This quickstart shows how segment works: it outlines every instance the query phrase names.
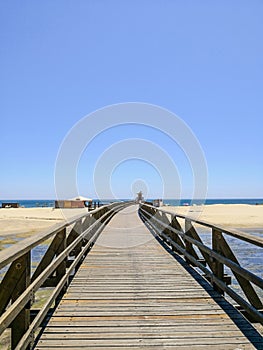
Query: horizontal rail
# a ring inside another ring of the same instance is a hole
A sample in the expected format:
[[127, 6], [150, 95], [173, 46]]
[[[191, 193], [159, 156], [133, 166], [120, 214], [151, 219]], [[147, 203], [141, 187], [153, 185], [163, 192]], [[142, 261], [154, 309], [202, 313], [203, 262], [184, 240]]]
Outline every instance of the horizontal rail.
[[[253, 287], [251, 283], [263, 289], [263, 279], [241, 266], [228, 244], [225, 240], [223, 234], [228, 234], [251, 244], [262, 247], [261, 242], [263, 240], [253, 236], [236, 230], [232, 230], [186, 216], [156, 208], [147, 204], [141, 204], [139, 211], [142, 218], [166, 244], [168, 244], [179, 253], [183, 255], [186, 261], [204, 272], [205, 276], [216, 290], [222, 294], [226, 293], [242, 307], [249, 314], [258, 322], [263, 322], [263, 317], [262, 313], [263, 309], [262, 301]], [[203, 243], [196, 230], [192, 224], [193, 222], [212, 229], [212, 249]], [[224, 270], [225, 266], [229, 267], [235, 276], [239, 285], [246, 296], [247, 301], [231, 288], [227, 286], [226, 280], [229, 281], [226, 277]], [[184, 231], [177, 219], [185, 219], [185, 228]], [[200, 261], [200, 253], [204, 257], [204, 262]], [[170, 221], [166, 214], [170, 215]]]
[[211, 282], [215, 283], [229, 295], [234, 300], [241, 306], [249, 313], [253, 316], [257, 315], [256, 316], [259, 322], [263, 322], [263, 317], [262, 313], [248, 303], [233, 290], [226, 285], [223, 281], [218, 278], [208, 269], [200, 262], [195, 259], [191, 254], [187, 252], [169, 237], [161, 232], [161, 230], [151, 222], [151, 223], [147, 222], [154, 230], [154, 231], [158, 233], [158, 235], [165, 238], [166, 242], [170, 243], [172, 247], [174, 247], [182, 254], [191, 262], [197, 267], [200, 269], [209, 277]]
[[217, 229], [221, 231], [230, 236], [241, 239], [242, 240], [260, 247], [263, 247], [263, 238], [259, 237], [256, 237], [252, 235], [236, 229], [231, 229], [220, 225], [216, 225], [210, 222], [202, 220], [196, 219], [196, 218], [177, 213], [174, 213], [170, 211], [168, 211], [162, 208], [158, 209], [147, 204], [143, 204], [144, 207], [154, 208], [163, 213], [177, 217], [177, 218], [186, 219], [197, 224], [199, 224], [205, 227]]
[[[172, 227], [168, 227], [170, 231], [179, 235], [186, 241], [187, 241], [195, 245], [202, 251], [209, 255], [210, 258], [214, 258], [228, 267], [239, 274], [247, 275], [246, 276], [248, 280], [249, 280], [263, 289], [263, 279], [252, 273], [231, 260], [221, 255], [212, 249], [201, 243], [197, 240], [176, 229]], [[165, 225], [162, 221], [156, 218], [154, 218], [155, 222], [159, 223], [157, 224]], [[167, 235], [163, 234], [164, 237], [165, 235], [167, 239], [169, 239]]]
[[[33, 337], [34, 333], [46, 316], [52, 304], [60, 295], [67, 284], [70, 277], [77, 269], [81, 261], [88, 252], [96, 240], [105, 225], [117, 212], [130, 205], [132, 202], [119, 202], [98, 208], [83, 215], [78, 215], [63, 223], [57, 224], [49, 229], [29, 238], [17, 243], [11, 247], [6, 249], [0, 253], [0, 266], [3, 267], [11, 263], [0, 285], [0, 334], [11, 325], [12, 337], [11, 349], [26, 349], [28, 345], [33, 343]], [[30, 325], [30, 310], [34, 302], [34, 296], [38, 289], [45, 286], [46, 282], [54, 287], [51, 295], [32, 323]], [[33, 276], [31, 276], [29, 263], [31, 250], [53, 236], [53, 239], [38, 266]], [[74, 225], [68, 234], [66, 228]], [[67, 261], [70, 263], [67, 269]]]
[[117, 203], [112, 203], [110, 205], [98, 208], [91, 212], [84, 214], [77, 215], [71, 218], [66, 220], [62, 223], [59, 223], [54, 225], [48, 229], [40, 232], [33, 236], [27, 238], [5, 249], [0, 252], [0, 269], [23, 255], [31, 250], [35, 247], [47, 240], [63, 229], [71, 225], [77, 221], [84, 218], [92, 216], [98, 212], [100, 212], [102, 208], [108, 207], [109, 208], [113, 208]]
[[[29, 327], [27, 331], [23, 336], [19, 342], [16, 348], [21, 350], [26, 349], [34, 335], [34, 333], [40, 325], [44, 319], [50, 308], [53, 302], [60, 292], [65, 284], [66, 284], [71, 274], [81, 260], [83, 256], [88, 250], [91, 243], [94, 243], [99, 235], [103, 229], [106, 223], [99, 227], [94, 236], [87, 244], [84, 248], [79, 254], [74, 261], [64, 276], [59, 283], [55, 288], [51, 295], [43, 307], [33, 321]], [[110, 220], [113, 214], [106, 220]]]

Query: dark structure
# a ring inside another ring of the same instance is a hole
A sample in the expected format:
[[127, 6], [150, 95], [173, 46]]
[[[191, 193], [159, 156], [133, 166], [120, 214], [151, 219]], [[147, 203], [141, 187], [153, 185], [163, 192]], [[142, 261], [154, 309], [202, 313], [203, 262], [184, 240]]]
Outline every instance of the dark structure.
[[12, 202], [11, 203], [9, 202], [6, 202], [2, 203], [2, 208], [19, 208], [19, 203], [15, 202], [16, 203]]
[[89, 206], [89, 201], [87, 205], [86, 202], [87, 201], [73, 200], [56, 200], [55, 203], [55, 208], [84, 208]]

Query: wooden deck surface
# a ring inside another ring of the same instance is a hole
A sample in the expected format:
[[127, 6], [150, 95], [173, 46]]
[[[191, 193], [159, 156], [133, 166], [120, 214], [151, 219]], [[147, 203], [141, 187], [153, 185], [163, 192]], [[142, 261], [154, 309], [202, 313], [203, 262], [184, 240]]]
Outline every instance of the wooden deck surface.
[[107, 226], [84, 261], [36, 345], [36, 349], [148, 349], [222, 349], [226, 350], [253, 349], [263, 349], [261, 337], [247, 321], [229, 304], [218, 294], [194, 271], [185, 264], [180, 257], [173, 256], [158, 242], [141, 221], [137, 213], [137, 206], [127, 208], [117, 214]]

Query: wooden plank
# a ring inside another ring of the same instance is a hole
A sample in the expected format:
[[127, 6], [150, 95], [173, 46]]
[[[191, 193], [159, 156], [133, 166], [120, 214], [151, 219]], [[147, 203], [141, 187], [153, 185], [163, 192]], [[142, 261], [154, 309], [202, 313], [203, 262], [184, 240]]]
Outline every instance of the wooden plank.
[[[171, 350], [175, 350], [179, 349], [184, 350], [189, 350], [189, 345], [162, 345], [160, 348], [164, 350], [166, 349]], [[117, 347], [113, 345], [108, 345], [110, 346], [96, 346], [96, 349], [103, 350], [125, 350], [128, 348], [125, 346], [119, 346]], [[228, 346], [227, 347], [224, 343], [223, 345], [215, 345], [213, 346], [213, 350], [233, 350], [233, 346], [232, 345]], [[47, 349], [52, 350], [62, 348], [66, 348], [63, 346], [53, 346], [55, 347], [48, 345], [49, 346], [38, 345], [36, 349]], [[194, 344], [192, 345], [191, 346], [191, 350], [202, 350], [204, 349], [204, 345], [200, 345]], [[148, 345], [146, 349], [158, 349], [158, 346], [152, 345], [153, 346]], [[76, 350], [76, 346], [72, 346], [68, 345], [66, 349], [69, 350]], [[135, 350], [140, 350], [143, 348], [140, 346], [133, 346], [132, 349]], [[251, 349], [255, 349], [254, 345], [249, 347], [242, 347], [242, 349], [246, 349], [249, 350]], [[240, 347], [235, 347], [234, 349], [240, 349]]]
[[[209, 347], [219, 345], [234, 345], [236, 346], [241, 345], [243, 349], [255, 349], [255, 347], [251, 347], [251, 343], [243, 337], [237, 337], [225, 338], [223, 334], [222, 336], [217, 338], [212, 336], [208, 337], [192, 337], [186, 336], [180, 339], [180, 338], [153, 338], [147, 339], [138, 335], [138, 339], [109, 339], [105, 338], [93, 339], [85, 338], [87, 339], [79, 339], [72, 337], [63, 337], [63, 339], [44, 339], [39, 341], [39, 345], [43, 347], [43, 345], [49, 348], [53, 346], [65, 347], [67, 348], [70, 346], [75, 348], [84, 347], [88, 348], [91, 347], [92, 349], [101, 346], [107, 347], [115, 345], [115, 347], [124, 346], [127, 348], [137, 346], [153, 346], [157, 347], [162, 348], [163, 344], [167, 346], [172, 346], [187, 345], [191, 350], [193, 345], [201, 345], [204, 347]], [[250, 347], [245, 347], [246, 344]], [[36, 349], [41, 348], [37, 346]], [[231, 347], [228, 349], [234, 349]]]
[[[258, 333], [233, 306], [226, 302], [221, 295], [212, 290], [211, 286], [187, 265], [178, 261], [157, 242], [140, 220], [136, 213], [129, 208], [116, 215], [104, 230], [93, 248], [84, 261], [36, 345], [36, 349], [80, 348], [105, 349], [138, 349], [142, 347], [149, 349], [202, 349], [206, 348], [221, 349], [257, 349], [262, 339]], [[134, 233], [138, 244], [134, 243]]]

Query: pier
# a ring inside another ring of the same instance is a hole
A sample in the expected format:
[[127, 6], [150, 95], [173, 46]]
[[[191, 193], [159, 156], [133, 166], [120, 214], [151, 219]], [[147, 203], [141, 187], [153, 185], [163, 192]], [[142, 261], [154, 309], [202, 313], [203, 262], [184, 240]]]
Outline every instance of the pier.
[[[263, 349], [262, 336], [253, 326], [253, 322], [263, 325], [262, 302], [258, 291], [263, 289], [263, 279], [240, 265], [224, 236], [229, 235], [258, 247], [263, 247], [263, 239], [245, 233], [220, 227], [191, 218], [165, 212], [146, 203], [139, 205], [129, 202], [111, 204], [74, 218], [63, 224], [59, 224], [48, 230], [6, 249], [0, 253], [0, 268], [4, 267], [11, 263], [0, 285], [0, 333], [11, 326], [12, 338], [12, 349], [78, 349], [82, 348], [93, 349], [211, 349]], [[33, 272], [30, 261], [31, 250], [50, 239], [49, 247]], [[34, 310], [34, 296], [38, 289], [48, 287], [53, 289], [42, 310]], [[212, 247], [205, 245], [200, 238], [196, 225], [203, 225], [211, 230]], [[243, 293], [236, 292], [231, 286], [231, 277], [224, 272], [226, 266], [232, 271]], [[236, 308], [226, 299], [227, 294], [236, 302]]]

